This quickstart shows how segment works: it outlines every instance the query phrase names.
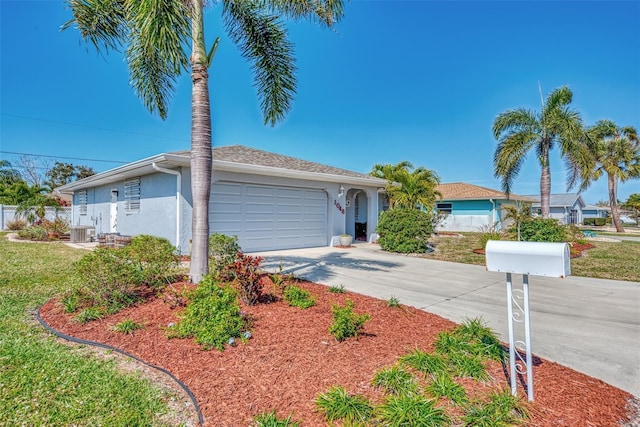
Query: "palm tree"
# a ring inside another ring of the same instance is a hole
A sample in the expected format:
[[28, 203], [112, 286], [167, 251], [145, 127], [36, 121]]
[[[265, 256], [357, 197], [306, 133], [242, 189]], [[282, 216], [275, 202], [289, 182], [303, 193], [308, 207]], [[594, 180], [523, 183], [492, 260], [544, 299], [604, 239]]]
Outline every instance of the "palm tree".
[[633, 209], [635, 212], [635, 218], [637, 222], [640, 222], [639, 214], [640, 208], [640, 193], [632, 193], [624, 203], [624, 206], [628, 208]]
[[[169, 100], [174, 91], [177, 79], [185, 69], [190, 71], [192, 83], [191, 173], [193, 203], [192, 220], [192, 251], [190, 279], [197, 284], [208, 271], [209, 204], [212, 168], [211, 116], [208, 83], [208, 74], [219, 40], [215, 40], [207, 52], [203, 28], [204, 0], [67, 0], [74, 18], [63, 26], [63, 30], [75, 24], [85, 41], [94, 45], [99, 52], [126, 47], [125, 54], [131, 77], [131, 84], [147, 109], [166, 119]], [[210, 2], [212, 6], [220, 6], [225, 28], [230, 38], [239, 48], [243, 56], [251, 63], [265, 124], [275, 125], [290, 110], [296, 89], [295, 58], [281, 16], [296, 19], [310, 19], [330, 28], [343, 16], [343, 0], [222, 0]]]
[[502, 189], [508, 196], [530, 150], [534, 149], [541, 167], [540, 191], [542, 216], [546, 218], [549, 214], [549, 204], [551, 188], [551, 180], [549, 162], [549, 154], [556, 144], [560, 145], [561, 155], [570, 163], [578, 140], [583, 134], [581, 117], [577, 112], [569, 108], [572, 98], [572, 91], [567, 87], [560, 87], [551, 92], [544, 103], [540, 112], [536, 112], [521, 108], [506, 111], [498, 115], [493, 124], [493, 134], [498, 143], [494, 156], [494, 175], [501, 180]]
[[516, 201], [514, 205], [504, 205], [503, 208], [505, 210], [505, 214], [502, 219], [503, 221], [512, 220], [516, 223], [517, 229], [517, 240], [520, 241], [521, 237], [520, 227], [521, 223], [530, 219], [531, 217], [531, 203]]
[[612, 120], [600, 120], [593, 126], [587, 129], [587, 135], [582, 146], [582, 150], [579, 155], [575, 156], [574, 165], [570, 178], [571, 187], [579, 181], [581, 191], [587, 189], [591, 183], [598, 180], [603, 174], [607, 174], [609, 204], [614, 225], [617, 232], [624, 232], [618, 211], [617, 192], [618, 182], [623, 182], [635, 178], [640, 178], [640, 142], [637, 131], [634, 127], [619, 128]]
[[389, 164], [378, 164], [374, 165], [370, 174], [388, 181], [386, 191], [391, 208], [405, 208], [414, 209], [418, 207], [429, 212], [433, 211], [436, 199], [441, 194], [435, 190], [440, 181], [439, 177], [436, 172], [422, 167], [413, 170], [413, 165], [406, 160], [395, 165]]

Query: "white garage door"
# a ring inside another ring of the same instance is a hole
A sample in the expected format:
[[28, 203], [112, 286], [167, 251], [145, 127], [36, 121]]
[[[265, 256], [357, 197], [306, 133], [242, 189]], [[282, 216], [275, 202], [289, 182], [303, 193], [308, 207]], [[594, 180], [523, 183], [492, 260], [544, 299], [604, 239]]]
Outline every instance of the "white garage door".
[[247, 252], [269, 250], [323, 246], [327, 244], [327, 196], [324, 191], [309, 189], [265, 186], [249, 184], [221, 183], [213, 183], [210, 205], [210, 232], [238, 236], [238, 241], [243, 251]]

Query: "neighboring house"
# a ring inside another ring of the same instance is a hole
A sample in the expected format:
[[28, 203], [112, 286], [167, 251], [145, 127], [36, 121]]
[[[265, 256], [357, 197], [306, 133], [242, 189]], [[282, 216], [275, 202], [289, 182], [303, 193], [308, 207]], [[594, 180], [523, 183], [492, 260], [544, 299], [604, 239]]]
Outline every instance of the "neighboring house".
[[610, 214], [610, 207], [599, 206], [593, 205], [585, 205], [582, 209], [582, 219], [589, 218], [607, 218]]
[[[378, 237], [375, 233], [379, 211], [383, 209], [385, 180], [359, 173], [238, 145], [213, 147], [213, 170], [209, 221], [211, 234], [215, 232], [238, 236], [240, 246], [245, 252], [336, 245], [339, 235], [346, 232], [359, 239], [373, 241]], [[73, 194], [72, 226], [94, 226], [96, 233], [120, 233], [124, 235], [148, 234], [167, 238], [184, 253], [189, 253], [192, 221], [192, 201], [189, 151], [159, 154], [59, 187], [56, 191]]]
[[[562, 224], [581, 224], [583, 221], [583, 209], [587, 206], [586, 204], [578, 193], [565, 193], [561, 194], [550, 194], [550, 217], [556, 219]], [[537, 215], [541, 215], [540, 195], [525, 196], [535, 199], [536, 201], [532, 206], [532, 214]]]
[[441, 195], [441, 199], [437, 203], [437, 211], [444, 217], [437, 227], [438, 231], [477, 231], [482, 228], [497, 226], [501, 229], [504, 214], [503, 209], [505, 205], [513, 205], [516, 201], [529, 202], [535, 202], [530, 198], [512, 194], [507, 198], [505, 193], [492, 189], [464, 183], [459, 182], [438, 185], [436, 189]]

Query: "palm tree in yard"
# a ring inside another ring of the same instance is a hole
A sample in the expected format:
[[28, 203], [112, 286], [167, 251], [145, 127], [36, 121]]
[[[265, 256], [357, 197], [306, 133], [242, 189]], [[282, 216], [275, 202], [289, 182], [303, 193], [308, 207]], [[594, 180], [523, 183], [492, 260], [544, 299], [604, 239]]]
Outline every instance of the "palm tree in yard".
[[572, 98], [572, 91], [567, 87], [560, 87], [551, 92], [543, 103], [541, 112], [536, 112], [522, 108], [506, 111], [497, 116], [493, 124], [493, 133], [498, 143], [494, 156], [494, 175], [500, 179], [503, 190], [508, 196], [528, 154], [533, 149], [541, 167], [540, 189], [542, 216], [549, 217], [549, 204], [551, 188], [551, 180], [549, 162], [549, 154], [556, 144], [560, 146], [561, 154], [569, 164], [573, 162], [573, 155], [579, 140], [584, 133], [580, 116], [577, 112], [569, 108]]
[[582, 152], [573, 168], [570, 180], [571, 185], [580, 182], [580, 191], [587, 189], [591, 183], [599, 179], [603, 174], [607, 174], [609, 204], [614, 225], [618, 233], [624, 231], [618, 210], [617, 193], [618, 183], [635, 178], [640, 178], [640, 142], [637, 131], [634, 127], [619, 127], [613, 122], [609, 120], [602, 120], [587, 129], [587, 137], [582, 148]]
[[191, 280], [197, 284], [208, 271], [208, 239], [209, 233], [208, 210], [212, 175], [211, 122], [208, 75], [219, 38], [207, 49], [204, 36], [203, 19], [206, 2], [210, 8], [220, 7], [226, 32], [251, 65], [265, 123], [273, 125], [282, 120], [290, 109], [296, 89], [295, 58], [281, 17], [296, 19], [309, 19], [331, 28], [343, 15], [343, 0], [221, 0], [217, 1], [195, 0], [66, 0], [73, 13], [73, 19], [64, 25], [63, 29], [75, 25], [84, 39], [95, 46], [98, 51], [117, 50], [123, 46], [131, 77], [131, 84], [147, 109], [165, 119], [167, 115], [168, 104], [178, 78], [185, 71], [190, 71], [192, 84], [191, 175], [193, 202]]
[[414, 209], [418, 207], [430, 212], [433, 210], [436, 199], [441, 194], [435, 190], [440, 181], [439, 176], [435, 171], [420, 167], [414, 170], [412, 164], [406, 160], [395, 165], [389, 164], [378, 164], [374, 165], [370, 174], [379, 178], [387, 179], [388, 183], [386, 189], [387, 195], [391, 208], [405, 208]]

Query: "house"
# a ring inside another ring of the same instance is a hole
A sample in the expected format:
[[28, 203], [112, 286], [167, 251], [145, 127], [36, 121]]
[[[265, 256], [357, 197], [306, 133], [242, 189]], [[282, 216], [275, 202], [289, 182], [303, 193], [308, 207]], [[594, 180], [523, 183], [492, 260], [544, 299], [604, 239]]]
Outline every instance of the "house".
[[501, 228], [504, 215], [504, 206], [513, 204], [517, 201], [533, 203], [534, 199], [513, 194], [507, 195], [503, 192], [488, 188], [460, 182], [440, 184], [436, 189], [441, 195], [441, 199], [437, 203], [436, 207], [439, 213], [444, 217], [437, 227], [438, 231], [475, 231], [496, 225]]
[[610, 207], [593, 205], [585, 205], [582, 210], [582, 219], [589, 218], [607, 218], [610, 214]]
[[[550, 194], [549, 217], [557, 219], [562, 224], [581, 224], [583, 221], [583, 209], [587, 206], [580, 195], [577, 193], [563, 193], [559, 194]], [[532, 214], [537, 215], [541, 215], [541, 211], [540, 194], [536, 195], [525, 196], [537, 200], [532, 206]]]
[[[238, 145], [213, 147], [213, 168], [209, 219], [210, 231], [236, 236], [244, 252], [336, 245], [341, 234], [346, 232], [361, 240], [375, 240], [378, 214], [382, 209], [385, 180], [368, 175]], [[120, 233], [124, 235], [148, 234], [167, 238], [183, 253], [190, 253], [193, 199], [191, 192], [190, 151], [160, 154], [112, 169], [60, 187], [56, 191], [73, 194], [72, 226], [93, 226], [96, 233]]]

